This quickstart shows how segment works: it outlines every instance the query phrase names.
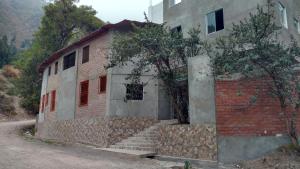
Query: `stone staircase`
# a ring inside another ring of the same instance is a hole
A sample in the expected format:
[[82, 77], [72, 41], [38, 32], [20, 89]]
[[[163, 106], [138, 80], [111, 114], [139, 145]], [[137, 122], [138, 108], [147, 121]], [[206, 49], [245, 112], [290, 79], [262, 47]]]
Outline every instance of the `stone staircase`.
[[164, 125], [168, 125], [177, 123], [177, 120], [162, 120], [158, 123], [157, 123], [150, 127], [134, 135], [133, 136], [123, 140], [120, 142], [110, 146], [110, 149], [114, 149], [133, 150], [149, 152], [156, 152], [155, 146], [155, 142], [158, 138], [158, 135], [157, 130], [159, 126]]

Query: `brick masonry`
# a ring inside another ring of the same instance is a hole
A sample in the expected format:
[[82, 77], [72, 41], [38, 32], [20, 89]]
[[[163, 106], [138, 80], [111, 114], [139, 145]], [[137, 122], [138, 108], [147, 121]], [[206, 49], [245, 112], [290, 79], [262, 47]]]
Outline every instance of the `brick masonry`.
[[161, 126], [158, 131], [159, 137], [157, 141], [157, 147], [158, 154], [163, 155], [190, 158], [206, 160], [217, 160], [217, 146], [216, 131], [216, 127], [212, 125], [202, 125], [196, 124], [198, 125], [169, 125]]
[[40, 123], [38, 125], [38, 131], [36, 136], [39, 138], [46, 139], [56, 140], [66, 142], [76, 142], [89, 144], [96, 145], [100, 147], [107, 147], [120, 141], [141, 131], [146, 128], [151, 126], [159, 121], [148, 118], [143, 118], [125, 117], [121, 118], [117, 117], [104, 118], [100, 117], [95, 117], [93, 118], [84, 118], [72, 120], [57, 121]]
[[[216, 80], [216, 100], [217, 122], [217, 129], [218, 135], [225, 136], [274, 136], [278, 134], [286, 134], [286, 128], [284, 118], [282, 113], [280, 113], [280, 105], [278, 100], [270, 95], [269, 89], [267, 84], [271, 82], [266, 79], [262, 78], [252, 79], [239, 79], [234, 80], [230, 79]], [[298, 124], [300, 123], [300, 118], [298, 118]]]

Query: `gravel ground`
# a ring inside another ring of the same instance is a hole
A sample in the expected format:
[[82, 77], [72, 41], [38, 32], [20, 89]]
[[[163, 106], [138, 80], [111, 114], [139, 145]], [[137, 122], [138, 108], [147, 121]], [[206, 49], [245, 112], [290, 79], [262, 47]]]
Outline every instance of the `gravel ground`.
[[19, 134], [20, 128], [34, 124], [34, 121], [20, 121], [18, 122], [6, 122], [0, 123], [0, 169], [160, 169], [167, 168], [175, 164], [157, 161], [157, 160], [135, 158], [108, 152], [96, 150], [80, 146], [60, 145], [46, 143], [35, 140], [27, 140]]

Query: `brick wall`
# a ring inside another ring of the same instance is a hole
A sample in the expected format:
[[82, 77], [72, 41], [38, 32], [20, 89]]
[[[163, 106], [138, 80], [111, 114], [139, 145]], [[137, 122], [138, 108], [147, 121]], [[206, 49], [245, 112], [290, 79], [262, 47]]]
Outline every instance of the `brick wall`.
[[[106, 55], [108, 50], [108, 46], [110, 42], [110, 34], [107, 34], [96, 39], [87, 44], [82, 45], [79, 49], [78, 70], [77, 91], [76, 112], [75, 117], [78, 118], [87, 117], [104, 116], [106, 112], [106, 93], [98, 93], [99, 87], [99, 77], [105, 75], [106, 75], [106, 71], [104, 67], [107, 63]], [[80, 106], [79, 102], [80, 94], [80, 82], [89, 80], [88, 104], [84, 106]], [[83, 47], [87, 46], [88, 44], [90, 49], [89, 52], [89, 62], [82, 64], [82, 52]]]
[[273, 136], [277, 134], [286, 134], [286, 129], [283, 114], [280, 113], [280, 106], [279, 102], [276, 98], [271, 96], [268, 88], [267, 83], [271, 82], [266, 79], [261, 78], [259, 79], [247, 79], [229, 80], [231, 79], [223, 80], [216, 80], [216, 100], [217, 122], [217, 129], [218, 135], [225, 136]]

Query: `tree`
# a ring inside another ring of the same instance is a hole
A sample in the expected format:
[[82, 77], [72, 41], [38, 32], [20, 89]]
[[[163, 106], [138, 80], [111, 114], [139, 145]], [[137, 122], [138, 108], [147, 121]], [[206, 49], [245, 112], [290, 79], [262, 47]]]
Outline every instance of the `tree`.
[[103, 25], [103, 22], [95, 16], [96, 12], [91, 7], [83, 6], [78, 7], [74, 4], [77, 0], [54, 0], [53, 3], [50, 3], [44, 7], [45, 14], [42, 19], [41, 25], [39, 29], [35, 34], [34, 39], [30, 48], [18, 54], [18, 59], [14, 62], [17, 68], [21, 69], [21, 77], [14, 81], [16, 87], [17, 93], [19, 93], [22, 98], [21, 102], [25, 109], [35, 114], [39, 112], [39, 106], [41, 86], [41, 77], [37, 70], [38, 65], [46, 58], [50, 56], [54, 52], [66, 46], [70, 43], [80, 38], [84, 35], [93, 31], [99, 28]]
[[7, 36], [3, 36], [0, 40], [0, 68], [1, 68], [5, 65], [10, 63], [10, 62], [13, 58], [16, 53], [16, 49], [13, 43], [13, 42], [12, 40], [9, 44]]
[[[298, 62], [296, 58], [300, 55], [300, 49], [296, 41], [291, 37], [290, 42], [284, 41], [279, 38], [281, 27], [277, 25], [276, 26], [273, 9], [273, 4], [269, 2], [266, 7], [262, 7], [258, 6], [256, 14], [250, 14], [250, 17], [246, 18], [238, 24], [233, 24], [233, 27], [229, 30], [229, 34], [217, 40], [211, 51], [215, 52], [209, 52], [214, 70], [215, 76], [220, 75], [237, 73], [241, 73], [247, 77], [254, 77], [263, 76], [267, 79], [270, 79], [267, 84], [270, 89], [270, 94], [278, 99], [280, 103], [281, 111], [285, 117], [287, 131], [293, 143], [297, 145], [297, 135], [295, 121], [296, 114], [298, 113], [299, 101], [298, 93], [299, 95], [299, 85], [297, 75], [294, 69]], [[288, 112], [288, 107], [295, 107], [295, 112]]]
[[180, 87], [181, 83], [187, 88], [187, 81], [185, 80], [180, 82], [180, 79], [187, 79], [187, 61], [188, 57], [192, 57], [200, 54], [203, 43], [199, 38], [200, 30], [198, 29], [194, 29], [190, 31], [187, 38], [184, 38], [182, 33], [172, 31], [164, 25], [152, 24], [148, 20], [144, 27], [139, 27], [135, 26], [133, 32], [126, 35], [118, 35], [114, 37], [110, 54], [108, 68], [111, 68], [117, 66], [134, 65], [131, 74], [127, 77], [134, 83], [140, 83], [140, 77], [145, 73], [154, 70], [157, 78], [163, 82], [170, 97], [174, 107], [178, 119], [180, 123], [188, 123], [188, 98], [183, 97], [184, 94]]
[[39, 44], [43, 44], [44, 48], [48, 51], [53, 52], [60, 49], [64, 47], [73, 40], [74, 41], [81, 37], [77, 35], [83, 35], [87, 33], [91, 32], [101, 27], [105, 23], [99, 19], [95, 16], [96, 12], [93, 8], [86, 6], [81, 6], [77, 7], [75, 3], [79, 0], [54, 0], [54, 2], [49, 4], [44, 7], [44, 12], [45, 14], [41, 21], [41, 25], [35, 37]]

